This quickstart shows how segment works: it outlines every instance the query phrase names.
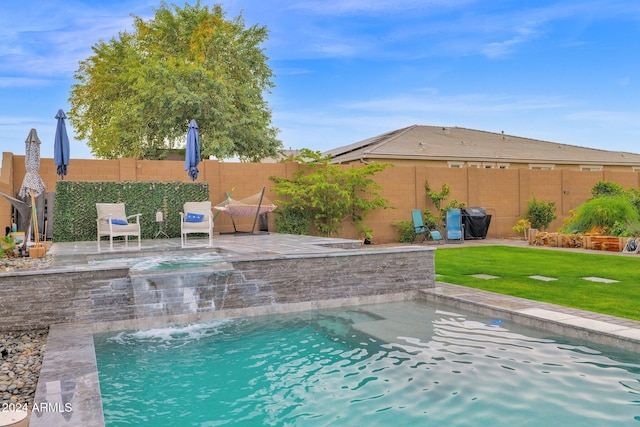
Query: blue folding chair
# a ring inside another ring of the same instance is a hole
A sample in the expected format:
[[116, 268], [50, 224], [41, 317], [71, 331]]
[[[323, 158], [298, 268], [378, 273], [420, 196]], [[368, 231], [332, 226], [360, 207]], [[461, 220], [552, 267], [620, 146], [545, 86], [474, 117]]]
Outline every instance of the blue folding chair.
[[448, 209], [446, 213], [446, 219], [445, 238], [447, 243], [451, 242], [458, 243], [464, 243], [464, 233], [462, 221], [462, 216], [461, 209]]
[[412, 210], [412, 216], [414, 228], [414, 238], [412, 242], [413, 243], [419, 234], [423, 236], [422, 243], [430, 238], [435, 242], [442, 243], [444, 240], [442, 234], [437, 230], [431, 230], [424, 225], [422, 214], [421, 210]]

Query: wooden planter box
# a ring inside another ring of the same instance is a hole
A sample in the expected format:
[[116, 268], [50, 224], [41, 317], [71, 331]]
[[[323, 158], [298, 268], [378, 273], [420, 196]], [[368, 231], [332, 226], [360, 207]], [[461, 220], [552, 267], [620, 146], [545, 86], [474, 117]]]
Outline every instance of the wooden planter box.
[[623, 237], [580, 235], [566, 235], [554, 233], [537, 232], [535, 229], [529, 236], [529, 244], [532, 245], [553, 247], [576, 248], [582, 248], [591, 250], [595, 250], [616, 252], [620, 252], [624, 249], [627, 239]]
[[585, 246], [587, 249], [596, 250], [618, 252], [622, 251], [626, 243], [626, 239], [624, 238], [608, 236], [585, 236]]

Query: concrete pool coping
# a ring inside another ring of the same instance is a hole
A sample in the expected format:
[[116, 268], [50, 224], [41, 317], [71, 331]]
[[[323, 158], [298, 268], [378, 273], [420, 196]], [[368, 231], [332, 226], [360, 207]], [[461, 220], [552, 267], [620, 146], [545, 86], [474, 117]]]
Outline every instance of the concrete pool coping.
[[[38, 410], [31, 413], [29, 425], [35, 427], [45, 426], [49, 427], [66, 426], [101, 427], [105, 425], [102, 406], [93, 338], [93, 334], [102, 331], [147, 328], [155, 325], [185, 323], [196, 321], [284, 312], [288, 312], [412, 299], [422, 299], [473, 312], [501, 317], [522, 324], [548, 330], [552, 332], [601, 344], [616, 346], [640, 353], [640, 322], [497, 294], [445, 283], [436, 282], [436, 287], [412, 293], [358, 297], [326, 301], [318, 301], [241, 309], [203, 314], [196, 317], [182, 316], [167, 318], [156, 318], [149, 321], [132, 322], [80, 322], [51, 325], [35, 400]], [[284, 240], [281, 246], [273, 245], [267, 253], [254, 246], [249, 237], [240, 237], [249, 240], [236, 242], [239, 246], [232, 245], [224, 250], [235, 251], [237, 257], [251, 257], [259, 253], [268, 257], [270, 253], [287, 253], [291, 256], [330, 251], [331, 245], [347, 243], [339, 239], [318, 249], [301, 245]], [[71, 253], [76, 252], [76, 257], [93, 256], [86, 245], [76, 245]], [[509, 244], [510, 242], [481, 241], [468, 244]], [[367, 250], [394, 250], [389, 247], [378, 249], [374, 246]], [[412, 248], [404, 247], [408, 250], [419, 250], [418, 244]], [[243, 253], [242, 248], [248, 246], [250, 253]], [[173, 242], [164, 241], [165, 245], [173, 246]], [[70, 265], [65, 268], [75, 268]]]

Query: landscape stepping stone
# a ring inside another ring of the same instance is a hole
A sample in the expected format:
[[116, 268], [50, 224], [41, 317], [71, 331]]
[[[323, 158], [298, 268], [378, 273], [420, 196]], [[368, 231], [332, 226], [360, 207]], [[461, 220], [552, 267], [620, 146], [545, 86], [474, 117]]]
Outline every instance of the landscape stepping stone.
[[608, 283], [606, 284], [613, 283], [617, 283], [620, 281], [611, 279], [596, 277], [583, 277], [584, 280], [595, 282], [604, 283]]
[[480, 279], [489, 280], [499, 278], [498, 276], [489, 275], [485, 274], [475, 274], [470, 276]]
[[558, 279], [556, 278], [538, 275], [533, 275], [535, 276], [527, 276], [532, 279], [537, 280], [548, 282], [549, 281], [554, 281]]

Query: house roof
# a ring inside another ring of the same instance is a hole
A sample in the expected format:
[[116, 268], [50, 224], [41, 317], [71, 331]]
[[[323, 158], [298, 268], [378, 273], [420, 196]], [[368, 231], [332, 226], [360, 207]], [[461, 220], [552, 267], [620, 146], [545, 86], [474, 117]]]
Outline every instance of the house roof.
[[460, 161], [533, 163], [619, 165], [640, 166], [640, 154], [625, 152], [596, 149], [520, 137], [510, 135], [456, 127], [429, 126], [413, 125], [328, 151], [324, 154], [331, 154], [334, 163], [339, 163], [370, 159], [398, 159]]

